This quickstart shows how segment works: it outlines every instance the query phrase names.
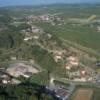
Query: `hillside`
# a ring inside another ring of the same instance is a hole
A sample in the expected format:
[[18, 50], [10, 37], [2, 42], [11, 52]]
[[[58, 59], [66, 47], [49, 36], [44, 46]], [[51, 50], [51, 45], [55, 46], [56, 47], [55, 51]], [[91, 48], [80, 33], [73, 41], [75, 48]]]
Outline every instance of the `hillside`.
[[41, 6], [33, 6], [35, 7], [30, 6], [6, 7], [0, 8], [0, 100], [13, 100], [34, 100], [49, 100], [53, 100], [52, 98], [59, 100], [58, 98], [66, 98], [66, 97], [70, 100], [69, 98], [73, 95], [76, 90], [78, 86], [86, 89], [91, 88], [92, 92], [91, 97], [93, 96], [99, 100], [100, 96], [97, 94], [100, 90], [100, 44], [100, 5], [62, 5], [64, 4], [59, 5], [53, 4], [55, 5]]

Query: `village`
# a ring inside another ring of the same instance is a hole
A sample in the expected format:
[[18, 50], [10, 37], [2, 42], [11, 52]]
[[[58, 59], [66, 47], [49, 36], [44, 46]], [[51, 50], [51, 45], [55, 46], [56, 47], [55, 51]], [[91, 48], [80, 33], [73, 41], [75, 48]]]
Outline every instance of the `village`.
[[[89, 82], [87, 81], [91, 82], [97, 80], [98, 77], [99, 76], [94, 73], [96, 72], [91, 69], [93, 68], [88, 67], [88, 68], [84, 66], [87, 66], [83, 64], [80, 59], [81, 59], [82, 54], [78, 54], [78, 52], [70, 51], [72, 50], [63, 46], [62, 47], [58, 46], [57, 42], [56, 41], [56, 40], [51, 39], [53, 38], [53, 34], [51, 33], [44, 32], [46, 31], [40, 27], [36, 26], [33, 22], [46, 22], [51, 24], [52, 22], [54, 25], [54, 20], [60, 21], [59, 22], [60, 24], [64, 22], [64, 21], [61, 17], [57, 16], [61, 14], [59, 13], [56, 14], [47, 14], [35, 16], [33, 15], [29, 15], [31, 16], [26, 17], [26, 23], [30, 25], [30, 28], [24, 29], [26, 30], [21, 30], [21, 33], [24, 34], [24, 39], [23, 41], [28, 44], [30, 45], [34, 45], [35, 44], [39, 46], [45, 50], [52, 55], [53, 58], [56, 63], [62, 62], [62, 66], [60, 67], [64, 67], [66, 71], [67, 78], [70, 80], [76, 81]], [[19, 23], [19, 19], [15, 18], [13, 18], [14, 20], [15, 26], [18, 21]], [[91, 16], [89, 19], [93, 20], [95, 16]], [[16, 60], [16, 57], [12, 57], [11, 60]], [[56, 24], [58, 22], [55, 22], [55, 26]], [[98, 29], [99, 31], [99, 26]]]
[[[60, 68], [64, 70], [64, 75], [63, 77], [59, 75], [59, 77], [54, 74], [54, 73], [48, 71], [50, 70], [41, 67], [45, 67], [43, 66], [38, 65], [35, 59], [35, 57], [29, 57], [29, 58], [26, 62], [26, 60], [23, 55], [22, 57], [19, 53], [20, 56], [18, 58], [16, 52], [9, 56], [10, 60], [9, 62], [8, 60], [9, 65], [8, 63], [7, 68], [5, 68], [1, 66], [0, 69], [0, 83], [3, 84], [20, 84], [24, 81], [27, 80], [36, 75], [38, 75], [47, 71], [51, 76], [48, 78], [49, 82], [49, 84], [45, 85], [46, 93], [50, 95], [52, 95], [58, 100], [69, 100], [69, 98], [72, 94], [75, 89], [76, 86], [82, 84], [86, 84], [86, 85], [90, 83], [94, 85], [96, 85], [100, 83], [100, 73], [97, 73], [92, 67], [87, 64], [84, 64], [82, 61], [86, 58], [82, 59], [84, 54], [84, 53], [77, 50], [75, 49], [77, 48], [71, 49], [73, 48], [69, 45], [67, 46], [66, 47], [62, 41], [58, 41], [59, 39], [54, 37], [54, 35], [52, 32], [48, 32], [46, 31], [42, 28], [35, 24], [36, 23], [48, 23], [53, 26], [60, 26], [65, 24], [64, 19], [58, 16], [60, 13], [56, 14], [46, 14], [35, 16], [33, 14], [23, 18], [19, 18], [13, 17], [13, 22], [10, 24], [17, 27], [22, 24], [26, 24], [29, 25], [28, 28], [26, 28], [20, 31], [23, 36], [23, 45], [21, 46], [26, 46], [31, 47], [35, 45], [36, 46], [38, 46], [44, 50], [49, 54], [50, 54], [50, 57], [53, 58], [54, 63], [59, 64], [60, 62]], [[100, 66], [100, 61], [93, 65], [97, 67]], [[100, 27], [98, 26], [96, 26], [96, 30], [99, 32], [100, 31]], [[77, 92], [83, 91], [82, 92], [86, 91], [88, 94], [88, 91], [86, 90], [81, 90]], [[88, 90], [92, 93], [91, 94], [92, 96], [93, 92], [92, 90]], [[25, 21], [19, 21], [23, 19], [25, 19]], [[62, 82], [62, 80], [66, 80], [66, 82]], [[20, 49], [17, 50], [21, 51]], [[0, 29], [1, 31], [3, 30], [1, 29]], [[30, 56], [35, 56], [33, 55], [32, 55]], [[49, 76], [48, 73], [47, 76]], [[78, 95], [77, 98], [79, 98]], [[5, 27], [4, 30], [6, 29]], [[28, 50], [27, 53], [29, 52]], [[68, 81], [68, 85], [67, 83]]]

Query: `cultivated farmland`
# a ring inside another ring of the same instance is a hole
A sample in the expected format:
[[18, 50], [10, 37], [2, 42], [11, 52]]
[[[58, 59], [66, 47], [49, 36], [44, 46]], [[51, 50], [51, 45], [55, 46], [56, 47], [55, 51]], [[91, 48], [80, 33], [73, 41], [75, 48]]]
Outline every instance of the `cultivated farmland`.
[[76, 91], [74, 96], [75, 96], [73, 100], [91, 100], [93, 94], [93, 90], [91, 89], [79, 89]]

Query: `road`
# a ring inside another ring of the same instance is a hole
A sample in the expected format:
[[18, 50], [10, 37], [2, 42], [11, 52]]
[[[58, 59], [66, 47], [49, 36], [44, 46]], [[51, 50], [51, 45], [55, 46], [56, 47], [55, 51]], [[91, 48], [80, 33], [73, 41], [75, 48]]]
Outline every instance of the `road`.
[[90, 86], [92, 86], [100, 88], [100, 83], [94, 82], [83, 82], [75, 81], [64, 78], [60, 78], [56, 77], [55, 80], [60, 81], [66, 83], [77, 85]]

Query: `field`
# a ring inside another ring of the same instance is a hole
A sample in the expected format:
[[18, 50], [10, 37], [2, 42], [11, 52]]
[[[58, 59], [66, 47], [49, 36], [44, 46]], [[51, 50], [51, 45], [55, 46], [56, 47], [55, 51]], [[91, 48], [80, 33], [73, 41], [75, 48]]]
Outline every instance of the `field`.
[[94, 100], [100, 100], [100, 88], [95, 88], [94, 91]]
[[52, 26], [45, 23], [43, 24], [44, 23], [38, 25], [42, 27], [45, 29], [45, 30], [55, 34], [56, 35], [60, 38], [62, 38], [64, 40], [68, 40], [72, 42], [73, 43], [79, 44], [80, 45], [84, 47], [88, 47], [86, 48], [91, 49], [97, 52], [99, 52], [100, 50], [100, 45], [99, 47], [100, 43], [99, 45], [100, 41], [100, 32], [97, 32], [95, 28], [93, 29], [87, 26], [77, 26], [73, 27], [72, 25], [68, 25], [68, 24], [61, 26]]
[[93, 94], [93, 90], [91, 89], [79, 89], [75, 92], [75, 96], [73, 100], [91, 100]]
[[[37, 22], [32, 24], [39, 26], [45, 30], [49, 33], [53, 33], [57, 36], [63, 40], [67, 40], [71, 42], [72, 44], [76, 43], [78, 48], [82, 50], [85, 46], [87, 48], [83, 50], [85, 51], [95, 55], [100, 55], [100, 36], [100, 32], [97, 31], [97, 26], [99, 27], [100, 25], [100, 21], [97, 23], [92, 24], [91, 21], [89, 24], [83, 25], [78, 25], [73, 23], [75, 22], [69, 23], [69, 19], [74, 18], [76, 18], [80, 20], [87, 20], [90, 16], [94, 15], [98, 16], [94, 19], [99, 20], [100, 20], [100, 5], [93, 5], [95, 6], [87, 5], [55, 5], [51, 5], [46, 8], [42, 7], [43, 6], [37, 7], [26, 7], [27, 10], [24, 10], [25, 7], [21, 7], [17, 8], [18, 7], [13, 8], [9, 8], [9, 15], [11, 14], [16, 17], [17, 15], [20, 19], [20, 17], [25, 16], [23, 17], [30, 15], [39, 15], [52, 14], [61, 13], [58, 16], [64, 19], [64, 23], [66, 24], [60, 26], [58, 25], [52, 26], [51, 24], [47, 23], [40, 23], [42, 22], [37, 23]], [[16, 42], [11, 40], [12, 38], [9, 39], [9, 33], [6, 37], [1, 34], [0, 37], [1, 37], [0, 40], [1, 41], [0, 44], [1, 47], [9, 47], [7, 48], [14, 46], [12, 47], [16, 46], [16, 43], [18, 45], [21, 40], [17, 43]], [[1, 22], [3, 21], [2, 19], [7, 19], [7, 22], [10, 21], [10, 17], [8, 21], [8, 17], [6, 18], [2, 18], [1, 21]], [[13, 27], [12, 27], [15, 34], [13, 35], [17, 37], [16, 35], [16, 33]], [[3, 40], [4, 44], [2, 46], [2, 42]], [[15, 42], [11, 44], [10, 43], [10, 42]], [[19, 27], [17, 30], [20, 29]], [[19, 34], [17, 34], [17, 35], [21, 35]], [[10, 38], [11, 36], [12, 36], [11, 34]], [[5, 38], [7, 39], [4, 39]], [[96, 53], [93, 53], [94, 52]]]
[[[52, 15], [53, 14], [60, 13], [62, 14], [56, 16], [56, 17], [60, 17], [65, 21], [61, 23], [63, 24], [59, 25], [54, 19], [54, 22], [56, 22], [54, 26], [50, 23], [38, 21], [33, 21], [32, 25], [40, 26], [46, 33], [50, 33], [54, 35], [54, 37], [51, 43], [51, 44], [55, 44], [53, 40], [56, 40], [58, 46], [60, 47], [60, 43], [64, 43], [71, 51], [70, 47], [74, 47], [87, 53], [92, 55], [99, 56], [100, 59], [100, 29], [98, 33], [97, 28], [98, 27], [100, 27], [100, 9], [100, 5], [96, 6], [87, 6], [69, 5], [71, 6], [65, 5], [51, 5], [53, 6], [41, 7], [18, 7], [12, 8], [14, 7], [8, 8], [4, 8], [8, 10], [4, 10], [0, 9], [0, 24], [2, 24], [0, 27], [2, 31], [0, 31], [0, 62], [3, 64], [0, 64], [2, 66], [8, 67], [8, 63], [10, 63], [11, 59], [10, 57], [15, 57], [19, 60], [23, 60], [28, 61], [33, 60], [41, 67], [42, 71], [42, 72], [38, 73], [38, 70], [34, 67], [30, 66], [24, 67], [22, 65], [18, 66], [15, 66], [15, 68], [10, 67], [8, 71], [10, 75], [13, 72], [13, 76], [17, 74], [18, 75], [22, 75], [25, 73], [26, 76], [26, 71], [23, 71], [29, 69], [34, 75], [27, 81], [26, 82], [26, 87], [24, 87], [25, 84], [20, 85], [16, 86], [13, 87], [8, 85], [7, 88], [1, 86], [0, 89], [0, 94], [2, 94], [4, 98], [6, 96], [5, 100], [11, 100], [11, 99], [15, 100], [11, 97], [15, 97], [15, 99], [20, 100], [31, 100], [36, 97], [35, 95], [41, 96], [40, 95], [41, 91], [35, 86], [42, 85], [48, 85], [50, 76], [54, 75], [56, 77], [63, 77], [67, 77], [65, 68], [61, 67], [63, 62], [56, 63], [52, 55], [54, 54], [47, 52], [49, 51], [44, 49], [46, 48], [41, 48], [43, 47], [34, 43], [37, 41], [29, 41], [29, 43], [27, 43], [23, 41], [25, 36], [25, 34], [21, 31], [26, 30], [26, 34], [31, 25], [27, 25], [26, 22], [30, 19], [26, 19], [31, 15], [35, 16], [48, 14]], [[91, 89], [89, 88], [91, 85], [86, 87], [85, 88], [81, 87], [75, 90], [75, 93], [72, 94], [72, 100], [100, 100], [100, 88], [95, 88], [91, 87]], [[69, 20], [68, 19], [74, 18], [81, 19], [82, 22], [84, 18], [85, 19], [89, 19], [88, 18], [93, 15], [97, 15], [96, 19], [98, 19], [99, 20], [99, 24], [95, 23], [96, 24], [89, 23], [84, 25], [75, 23], [74, 22], [70, 23], [68, 22]], [[46, 39], [44, 38], [39, 40], [39, 42], [44, 42], [44, 43], [48, 48], [49, 43], [50, 42]], [[21, 22], [25, 21], [25, 24], [22, 24], [18, 26], [13, 26], [12, 24], [14, 20], [15, 24], [17, 21]], [[94, 60], [93, 59], [93, 63], [89, 62], [88, 58], [83, 61], [83, 58], [82, 61], [90, 64], [90, 65], [94, 64]], [[55, 81], [57, 82], [54, 83], [58, 85], [62, 84], [62, 82]], [[69, 84], [65, 84], [65, 82], [64, 81], [64, 86], [68, 88]], [[50, 100], [46, 98], [42, 100]], [[1, 100], [2, 97], [0, 95], [0, 100]], [[31, 83], [32, 85], [33, 88], [31, 88]], [[16, 22], [16, 18], [18, 18], [17, 20]], [[47, 43], [46, 41], [42, 40], [47, 40]], [[62, 41], [58, 40], [61, 39]], [[63, 50], [64, 48], [61, 47]], [[43, 37], [45, 37], [44, 34]], [[33, 99], [36, 100], [38, 99]]]
[[[68, 23], [68, 19], [73, 18], [78, 18], [82, 20], [87, 19], [91, 16], [93, 15], [97, 15], [96, 20], [99, 20], [100, 18], [100, 12], [99, 14], [100, 10], [100, 6], [96, 7], [97, 6], [89, 7], [82, 7], [80, 6], [76, 7], [70, 6], [72, 7], [66, 7], [58, 6], [60, 7], [56, 7], [55, 6], [57, 14], [59, 12], [63, 13], [60, 15], [58, 15], [64, 18], [64, 21], [66, 24], [60, 26], [58, 25], [53, 26], [47, 23], [38, 23], [36, 24], [43, 28], [47, 31], [53, 33], [58, 36], [64, 40], [68, 40], [73, 43], [75, 43], [87, 48], [87, 51], [89, 48], [89, 52], [93, 51], [92, 50], [96, 52], [100, 55], [99, 53], [100, 51], [100, 32], [97, 31], [97, 27], [98, 25], [99, 27], [100, 23], [96, 24], [98, 23], [92, 24], [91, 22], [88, 24], [84, 25], [80, 25], [74, 24], [74, 21], [71, 25], [71, 23]], [[47, 12], [52, 8], [48, 7], [49, 10], [45, 11], [46, 12]], [[55, 10], [53, 11], [52, 9], [52, 13], [56, 12], [55, 11]], [[93, 24], [93, 28], [92, 26]], [[91, 48], [91, 51], [90, 50]]]

